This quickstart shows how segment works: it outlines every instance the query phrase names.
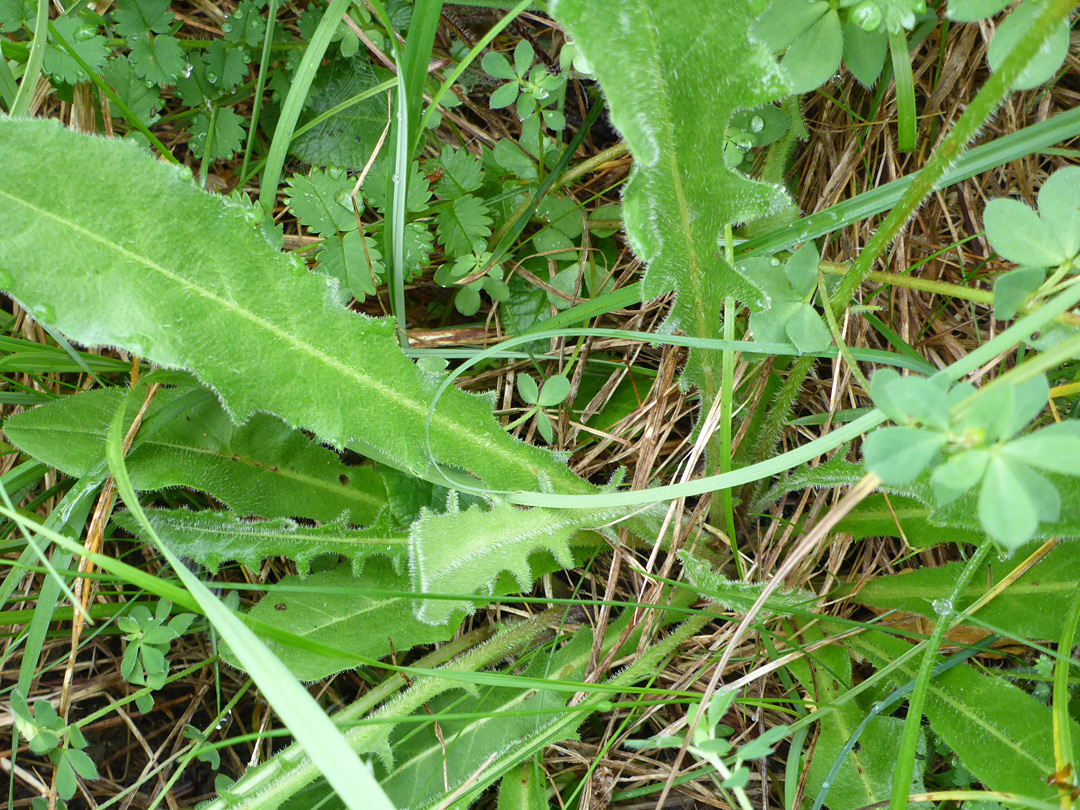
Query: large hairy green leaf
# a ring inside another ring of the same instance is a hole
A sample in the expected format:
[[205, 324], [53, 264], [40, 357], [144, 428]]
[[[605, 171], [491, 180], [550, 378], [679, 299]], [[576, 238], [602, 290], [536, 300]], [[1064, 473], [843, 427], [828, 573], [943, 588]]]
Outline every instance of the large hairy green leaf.
[[[454, 390], [446, 392], [431, 418], [431, 455], [425, 445], [425, 423], [438, 379], [424, 374], [396, 348], [391, 320], [367, 318], [343, 307], [335, 280], [306, 271], [302, 263], [271, 248], [258, 232], [259, 212], [198, 191], [185, 171], [158, 163], [132, 144], [78, 135], [48, 121], [1, 120], [0, 160], [5, 180], [0, 197], [0, 286], [39, 319], [85, 345], [118, 346], [167, 367], [189, 369], [218, 393], [231, 418], [240, 423], [266, 410], [338, 447], [354, 440], [418, 475], [428, 470], [430, 459], [466, 470], [501, 488], [533, 488], [540, 484], [582, 494], [593, 490], [549, 453], [516, 441], [500, 428], [484, 399]], [[83, 182], [87, 165], [95, 168], [95, 182]]]
[[[255, 414], [243, 427], [236, 427], [209, 392], [202, 402], [177, 415], [135, 447], [125, 460], [135, 488], [144, 491], [183, 486], [209, 493], [241, 514], [268, 517], [302, 517], [329, 522], [344, 516], [352, 524], [367, 525], [387, 503], [385, 489], [377, 473], [369, 467], [346, 467], [336, 455], [270, 414]], [[9, 441], [33, 457], [74, 477], [82, 477], [105, 461], [105, 435], [110, 420], [126, 393], [118, 388], [72, 395], [11, 417], [3, 425]], [[147, 410], [147, 420], [167, 411], [187, 390], [162, 388]]]
[[[612, 121], [625, 138], [636, 160], [623, 197], [626, 231], [638, 256], [649, 264], [642, 291], [651, 298], [674, 286], [677, 294], [669, 325], [696, 336], [712, 336], [719, 328], [724, 297], [732, 294], [746, 302], [759, 296], [725, 261], [719, 241], [726, 225], [741, 223], [776, 212], [789, 202], [784, 189], [750, 180], [725, 165], [725, 131], [735, 111], [769, 103], [789, 93], [788, 82], [765, 47], [750, 37], [751, 25], [766, 3], [761, 0], [723, 3], [703, 0], [557, 0], [552, 9], [598, 76], [608, 101]], [[704, 380], [693, 356], [687, 370], [690, 382], [714, 392], [719, 380]]]

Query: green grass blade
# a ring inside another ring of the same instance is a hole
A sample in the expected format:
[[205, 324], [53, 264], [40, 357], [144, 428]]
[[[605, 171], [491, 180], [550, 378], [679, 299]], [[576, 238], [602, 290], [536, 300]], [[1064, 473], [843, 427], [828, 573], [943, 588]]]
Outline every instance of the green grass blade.
[[28, 114], [30, 103], [38, 84], [49, 34], [49, 3], [45, 0], [37, 0], [34, 37], [30, 47], [29, 57], [16, 95], [9, 111], [12, 117], [22, 117]]
[[267, 157], [260, 185], [260, 203], [265, 211], [271, 211], [274, 205], [282, 169], [295, 128], [312, 82], [333, 35], [351, 0], [331, 0], [306, 48], [292, 81], [290, 89], [282, 108]]

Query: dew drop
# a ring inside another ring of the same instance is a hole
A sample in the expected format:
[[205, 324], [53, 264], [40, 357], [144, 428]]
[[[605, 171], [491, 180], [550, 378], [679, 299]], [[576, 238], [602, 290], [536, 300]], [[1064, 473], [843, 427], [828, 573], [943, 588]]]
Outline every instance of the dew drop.
[[145, 84], [147, 88], [152, 88], [155, 86], [155, 82], [146, 79]]
[[221, 25], [221, 29], [223, 33], [227, 34], [231, 32], [233, 28], [232, 24], [227, 21]]
[[217, 74], [209, 71], [206, 74], [206, 78], [208, 82], [212, 84], [216, 83], [218, 78]]
[[759, 116], [753, 116], [750, 122], [750, 131], [756, 133], [761, 132], [764, 126], [764, 120]]
[[244, 12], [242, 8], [238, 8], [232, 15], [233, 19], [240, 20], [244, 18]]
[[950, 600], [938, 598], [932, 601], [932, 608], [937, 615], [944, 617], [952, 613], [953, 606]]
[[245, 64], [249, 64], [252, 60], [251, 55], [245, 51], [242, 55], [242, 60]]
[[14, 282], [13, 276], [6, 270], [0, 268], [0, 288], [9, 289], [13, 286]]
[[775, 267], [780, 265], [780, 261], [774, 257], [769, 259], [769, 265]]
[[190, 63], [186, 63], [182, 71], [183, 78], [188, 78], [191, 76], [194, 66]]

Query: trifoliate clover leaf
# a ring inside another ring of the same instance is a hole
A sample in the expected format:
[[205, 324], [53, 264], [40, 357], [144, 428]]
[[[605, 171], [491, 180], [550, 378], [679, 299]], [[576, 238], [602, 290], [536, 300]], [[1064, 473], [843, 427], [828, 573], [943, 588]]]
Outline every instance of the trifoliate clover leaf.
[[916, 376], [901, 377], [894, 369], [880, 369], [872, 376], [870, 393], [876, 407], [900, 426], [921, 425], [945, 431], [949, 426], [949, 404], [947, 391], [938, 381]]
[[494, 78], [508, 80], [516, 80], [517, 77], [509, 61], [503, 54], [496, 52], [488, 52], [483, 58], [481, 65], [483, 70]]
[[529, 404], [537, 404], [539, 397], [539, 389], [537, 383], [529, 374], [519, 373], [516, 376], [516, 388], [523, 401]]
[[897, 426], [881, 428], [868, 435], [863, 445], [863, 455], [867, 469], [888, 485], [899, 486], [914, 480], [940, 453], [948, 440], [943, 434], [921, 429]]
[[1032, 538], [1040, 522], [1054, 522], [1060, 516], [1060, 497], [1056, 488], [1045, 478], [1023, 463], [1009, 460], [996, 454], [988, 464], [978, 498], [978, 515], [983, 528], [991, 538], [1007, 548], [1015, 548]]
[[538, 398], [535, 403], [542, 407], [551, 407], [562, 403], [566, 398], [570, 391], [570, 382], [564, 375], [554, 375], [546, 380], [541, 390]]
[[188, 146], [195, 156], [213, 161], [229, 159], [244, 146], [246, 120], [229, 108], [218, 108], [211, 119], [211, 113], [201, 113], [196, 117], [189, 130], [192, 136]]
[[325, 236], [356, 229], [356, 220], [350, 199], [353, 183], [342, 170], [333, 168], [324, 170], [316, 168], [308, 176], [296, 175], [289, 179], [286, 200], [291, 213], [311, 232]]
[[[154, 123], [159, 117], [159, 111], [164, 103], [159, 94], [156, 86], [147, 87], [146, 82], [137, 76], [129, 59], [125, 56], [119, 56], [109, 60], [103, 70], [103, 77], [117, 95], [138, 119], [145, 124]], [[113, 115], [121, 114], [119, 109], [113, 109]]]
[[493, 221], [489, 215], [487, 207], [481, 199], [472, 195], [466, 195], [453, 201], [451, 205], [440, 211], [437, 216], [437, 232], [439, 240], [449, 255], [457, 257], [471, 252], [473, 243], [478, 240], [485, 240], [491, 236], [491, 225]]
[[436, 182], [435, 193], [445, 199], [457, 198], [480, 187], [483, 183], [484, 173], [482, 163], [465, 149], [456, 149], [446, 144], [439, 157], [438, 165], [442, 172], [441, 178]]
[[338, 279], [352, 294], [357, 300], [362, 301], [369, 295], [374, 295], [377, 287], [386, 275], [380, 252], [374, 239], [362, 235], [360, 231], [354, 230], [347, 233], [342, 237], [331, 236], [323, 242], [316, 257], [319, 262], [319, 270]]
[[1044, 182], [1037, 195], [1037, 199], [1040, 217], [1049, 229], [1062, 253], [1071, 258], [1075, 258], [1080, 252], [1080, 167], [1068, 166], [1057, 170]]
[[[53, 20], [57, 35], [93, 70], [100, 70], [106, 63], [110, 52], [105, 38], [97, 34], [100, 28], [81, 19], [65, 16]], [[72, 84], [89, 80], [89, 76], [62, 46], [59, 42], [53, 42], [50, 34], [50, 42], [45, 52], [43, 64], [44, 71], [58, 80]]]
[[32, 29], [36, 15], [36, 2], [32, 0], [0, 0], [0, 33], [10, 33], [25, 28]]
[[522, 39], [516, 44], [514, 52], [514, 71], [517, 77], [524, 77], [534, 61], [535, 55], [532, 45], [526, 40]]
[[843, 53], [843, 38], [838, 13], [824, 0], [809, 3], [804, 0], [772, 0], [771, 4], [758, 18], [754, 26], [754, 36], [774, 52], [786, 51], [781, 60], [781, 65], [795, 93], [809, 92], [829, 79], [839, 67]]
[[[1068, 19], [1062, 20], [1049, 39], [1010, 87], [1014, 90], [1033, 89], [1054, 77], [1068, 55], [1070, 35], [1070, 25]], [[1025, 0], [997, 29], [987, 51], [987, 63], [992, 71], [996, 71], [1012, 51], [1016, 44], [1029, 29], [1043, 7], [1037, 0]]]
[[251, 0], [242, 0], [234, 11], [221, 26], [226, 41], [239, 44], [245, 44], [250, 47], [255, 47], [262, 43], [266, 28], [266, 21], [259, 15], [257, 5]]
[[1023, 462], [1030, 466], [1052, 472], [1075, 476], [1080, 474], [1080, 421], [1071, 420], [1053, 424], [1004, 444], [1001, 451], [1004, 456], [1010, 459]]
[[[795, 262], [790, 271], [780, 268], [779, 261], [761, 258], [746, 260], [736, 270], [761, 292], [761, 298], [751, 304], [750, 328], [755, 339], [762, 342], [791, 343], [801, 352], [810, 353], [823, 350], [831, 344], [832, 336], [817, 312], [809, 303], [816, 285], [817, 249], [810, 243], [795, 253], [788, 263]], [[792, 286], [792, 278], [799, 285], [798, 291]]]
[[489, 98], [489, 109], [496, 110], [506, 108], [515, 102], [518, 98], [520, 90], [520, 85], [513, 81], [502, 85], [494, 90]]
[[168, 33], [175, 17], [169, 10], [170, 0], [117, 0], [116, 7], [112, 14], [115, 32], [128, 39], [134, 36], [142, 36], [149, 32], [161, 34]]
[[206, 81], [212, 85], [216, 85], [220, 93], [224, 94], [232, 91], [246, 78], [247, 68], [244, 60], [245, 52], [238, 48], [229, 48], [223, 40], [214, 40], [206, 49], [204, 55]]
[[937, 504], [945, 505], [955, 500], [982, 480], [991, 456], [986, 449], [973, 449], [958, 453], [948, 458], [945, 462], [934, 469], [930, 479]]
[[187, 68], [187, 61], [178, 40], [174, 37], [165, 35], [132, 35], [128, 40], [130, 48], [130, 58], [134, 67], [136, 74], [146, 80], [162, 86], [172, 84]]

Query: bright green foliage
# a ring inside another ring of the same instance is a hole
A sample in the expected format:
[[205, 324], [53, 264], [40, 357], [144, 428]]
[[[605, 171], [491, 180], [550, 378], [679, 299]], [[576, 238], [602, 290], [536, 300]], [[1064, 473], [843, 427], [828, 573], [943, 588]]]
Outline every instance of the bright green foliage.
[[[604, 86], [612, 121], [626, 139], [636, 161], [623, 195], [626, 232], [637, 255], [649, 264], [642, 290], [647, 299], [674, 287], [677, 293], [668, 326], [692, 335], [711, 336], [720, 329], [723, 298], [732, 294], [745, 301], [756, 298], [755, 290], [723, 259], [718, 240], [726, 224], [741, 223], [776, 212], [790, 204], [784, 190], [747, 178], [722, 164], [728, 125], [736, 111], [761, 106], [791, 93], [790, 84], [766, 50], [749, 32], [764, 2], [717, 3], [701, 0], [675, 2], [560, 0], [552, 8]], [[686, 371], [687, 381], [711, 391], [718, 390], [718, 376], [711, 370], [703, 374], [701, 353], [692, 352]]]
[[[268, 517], [300, 517], [329, 522], [344, 516], [352, 523], [362, 525], [372, 522], [387, 500], [379, 476], [368, 467], [346, 467], [335, 454], [268, 413], [255, 414], [244, 426], [236, 427], [214, 397], [208, 393], [198, 403], [171, 417], [167, 412], [188, 392], [182, 389], [162, 389], [151, 404], [139, 440], [125, 460], [134, 486], [141, 491], [183, 486], [207, 492], [241, 514]], [[84, 477], [103, 463], [107, 424], [126, 393], [116, 388], [73, 395], [9, 418], [4, 426], [8, 440], [30, 455], [74, 477]], [[164, 425], [153, 424], [163, 413], [168, 420]]]
[[417, 645], [448, 640], [458, 625], [436, 627], [413, 618], [413, 600], [404, 595], [394, 596], [383, 592], [407, 593], [411, 590], [406, 573], [396, 573], [387, 560], [373, 560], [365, 566], [363, 573], [357, 576], [348, 562], [304, 577], [286, 576], [248, 613], [252, 618], [266, 622], [303, 638], [336, 648], [355, 657], [333, 658], [269, 639], [265, 642], [299, 680], [306, 681], [319, 680], [342, 670], [355, 668], [360, 661], [381, 659], [393, 650], [404, 651]]
[[[99, 69], [106, 64], [109, 53], [106, 39], [98, 34], [96, 26], [79, 18], [64, 16], [56, 19], [53, 24], [60, 37], [79, 54], [80, 58], [93, 69]], [[57, 44], [52, 43], [46, 51], [43, 64], [45, 72], [57, 79], [71, 84], [90, 80], [86, 73], [70, 55]]]
[[209, 44], [204, 52], [203, 56], [206, 67], [206, 77], [209, 82], [218, 86], [220, 93], [230, 93], [247, 77], [248, 71], [244, 58], [247, 54], [238, 48], [230, 48], [221, 40], [215, 40]]
[[149, 32], [160, 34], [167, 34], [175, 17], [168, 11], [170, 0], [117, 0], [116, 7], [112, 14], [115, 25], [114, 29], [117, 34], [126, 38], [140, 37]]
[[[7, 225], [0, 239], [0, 284], [36, 316], [87, 345], [119, 345], [165, 366], [188, 368], [219, 392], [230, 414], [241, 421], [259, 409], [278, 413], [287, 422], [314, 431], [321, 440], [340, 447], [353, 439], [377, 448], [401, 467], [419, 474], [429, 469], [431, 459], [468, 470], [500, 487], [534, 488], [540, 481], [568, 492], [592, 491], [550, 454], [507, 437], [482, 399], [451, 389], [444, 394], [430, 418], [430, 454], [425, 439], [430, 403], [438, 381], [422, 374], [395, 346], [391, 321], [370, 319], [344, 310], [327, 278], [270, 249], [257, 229], [261, 216], [199, 191], [176, 170], [158, 163], [131, 145], [78, 136], [46, 121], [0, 121], [0, 144], [9, 182], [0, 192], [0, 215]], [[106, 181], [90, 185], [65, 182], [87, 165], [97, 165]], [[170, 200], [167, 219], [155, 215], [165, 199]], [[251, 372], [251, 358], [260, 358], [257, 375]]]
[[449, 254], [456, 256], [468, 255], [476, 241], [482, 242], [490, 237], [492, 220], [483, 201], [474, 195], [468, 194], [453, 200], [450, 206], [440, 211], [437, 217], [437, 232], [439, 241]]
[[[455, 498], [451, 498], [447, 513], [439, 514], [423, 511], [410, 530], [410, 567], [413, 589], [418, 593], [457, 594], [492, 593], [496, 573], [507, 570], [523, 588], [533, 581], [530, 554], [545, 549], [564, 567], [574, 567], [569, 542], [574, 533], [590, 528], [597, 529], [627, 515], [629, 509], [563, 510], [536, 508], [525, 511], [500, 501], [493, 502], [487, 511], [475, 506], [459, 511]], [[471, 601], [424, 600], [418, 605], [417, 614], [422, 621], [438, 624], [446, 622], [455, 610], [475, 610]]]
[[447, 144], [439, 156], [438, 165], [442, 172], [442, 177], [435, 183], [435, 193], [444, 198], [457, 198], [478, 189], [484, 181], [484, 171], [482, 163], [465, 149], [455, 149]]
[[482, 62], [483, 69], [493, 78], [509, 80], [490, 95], [489, 104], [491, 109], [501, 109], [516, 103], [516, 109], [519, 119], [525, 121], [539, 112], [545, 125], [558, 132], [565, 128], [565, 119], [561, 110], [566, 81], [566, 74], [552, 75], [541, 65], [532, 68], [535, 52], [529, 41], [521, 40], [515, 48], [513, 66], [501, 52], [487, 52]]
[[[1070, 603], [1080, 585], [1080, 542], [1065, 540], [978, 612], [976, 618], [1018, 638], [1055, 640], [1060, 638]], [[887, 610], [893, 609], [921, 614], [936, 621], [939, 617], [938, 607], [942, 597], [953, 592], [955, 582], [963, 563], [952, 563], [936, 568], [926, 568], [897, 575], [878, 578], [866, 583], [852, 596], [859, 602]], [[999, 583], [1025, 559], [1024, 547], [1007, 559], [991, 559], [987, 578], [970, 583], [952, 606], [953, 611], [960, 612], [986, 593], [989, 583]]]
[[999, 385], [965, 403], [976, 389], [964, 383], [947, 392], [934, 381], [916, 377], [902, 377], [887, 368], [874, 374], [871, 391], [875, 404], [899, 426], [880, 429], [867, 438], [862, 449], [868, 469], [889, 485], [904, 485], [932, 466], [931, 482], [937, 504], [948, 505], [970, 490], [979, 486], [978, 515], [983, 528], [995, 541], [1012, 548], [1032, 538], [1040, 523], [1054, 523], [1061, 516], [1061, 500], [1056, 485], [1036, 469], [1071, 476], [1080, 472], [1069, 453], [1080, 452], [1080, 422], [1070, 421], [1047, 427], [1019, 439], [1015, 436], [1041, 412], [1048, 398], [1048, 384], [1043, 376], [1015, 386]]
[[259, 15], [258, 10], [265, 2], [257, 3], [253, 0], [242, 0], [221, 26], [222, 31], [225, 35], [225, 41], [255, 47], [261, 45], [266, 29], [266, 21]]
[[[1067, 20], [1063, 20], [1051, 38], [1028, 64], [1027, 68], [1012, 85], [1012, 89], [1018, 90], [1031, 89], [1051, 79], [1062, 65], [1068, 53], [1070, 27]], [[1042, 9], [1042, 4], [1037, 0], [1025, 0], [997, 29], [987, 53], [987, 61], [992, 71], [997, 69], [1002, 63]]]
[[[76, 775], [86, 779], [96, 779], [100, 776], [91, 758], [84, 750], [88, 744], [77, 725], [66, 726], [49, 701], [43, 700], [35, 701], [32, 714], [23, 695], [16, 689], [11, 694], [11, 711], [14, 724], [20, 735], [27, 740], [31, 752], [40, 755], [47, 755], [56, 768], [55, 772], [57, 791], [61, 799], [66, 802], [73, 797], [77, 789]], [[66, 740], [62, 744], [61, 739], [66, 733]]]
[[544, 439], [550, 444], [553, 440], [553, 426], [543, 408], [556, 406], [564, 401], [570, 392], [570, 382], [565, 376], [555, 375], [544, 382], [543, 390], [539, 390], [533, 377], [519, 373], [516, 378], [516, 386], [519, 394], [526, 403], [533, 406], [519, 421], [523, 421], [535, 414], [537, 427]]
[[246, 130], [246, 120], [229, 107], [219, 107], [211, 113], [200, 113], [189, 128], [191, 135], [189, 146], [195, 156], [201, 158], [205, 157], [211, 161], [230, 158], [242, 148]]
[[811, 304], [817, 287], [819, 254], [815, 245], [810, 243], [795, 252], [781, 271], [779, 263], [776, 259], [750, 258], [738, 266], [738, 271], [761, 291], [761, 296], [752, 309], [750, 328], [757, 341], [776, 343], [792, 343], [800, 352], [809, 353], [823, 350], [832, 343], [832, 337], [826, 325]]
[[377, 286], [385, 279], [385, 268], [377, 241], [372, 237], [362, 235], [359, 230], [350, 230], [342, 235], [333, 235], [323, 241], [316, 256], [320, 271], [337, 279], [358, 300], [363, 300], [366, 296], [375, 294]]
[[996, 278], [994, 285], [994, 315], [999, 320], [1009, 320], [1016, 316], [1025, 305], [1033, 298], [1046, 279], [1046, 269], [1039, 267], [1022, 267]]
[[185, 56], [177, 39], [168, 34], [174, 17], [168, 10], [169, 0], [119, 0], [113, 15], [116, 33], [124, 37], [130, 50], [130, 59], [137, 75], [154, 84], [161, 85], [170, 84], [187, 69]]
[[[164, 104], [156, 87], [147, 87], [145, 82], [136, 75], [130, 60], [125, 56], [109, 59], [103, 70], [103, 77], [132, 112], [136, 116], [145, 124], [151, 124], [159, 118], [159, 111]], [[119, 114], [120, 110], [115, 110], [113, 114]]]
[[[355, 215], [350, 197], [353, 184], [342, 170], [333, 168], [325, 170], [315, 168], [308, 176], [295, 175], [287, 181], [286, 199], [291, 213], [309, 230], [316, 234], [324, 236], [355, 229]], [[362, 200], [357, 196], [357, 208], [362, 213], [363, 209]]]
[[1080, 167], [1066, 167], [1055, 172], [1043, 184], [1038, 194], [1038, 214], [1020, 201], [1011, 199], [994, 199], [987, 204], [984, 214], [984, 224], [987, 238], [994, 249], [1001, 257], [1020, 265], [1055, 267], [1075, 260], [1080, 252]]
[[[337, 555], [350, 561], [353, 571], [359, 573], [368, 559], [377, 556], [389, 558], [397, 567], [403, 567], [408, 549], [406, 532], [385, 527], [380, 523], [365, 529], [353, 529], [341, 522], [327, 523], [316, 527], [302, 526], [289, 519], [252, 521], [227, 512], [155, 509], [146, 511], [151, 525], [168, 547], [177, 554], [191, 559], [216, 573], [224, 561], [237, 560], [252, 570], [257, 570], [262, 560], [283, 555], [294, 561], [301, 576], [307, 574], [314, 559], [326, 555]], [[129, 512], [114, 514], [114, 522], [135, 535], [143, 535], [142, 530]]]
[[130, 58], [134, 67], [136, 74], [150, 82], [160, 85], [171, 84], [186, 68], [185, 56], [178, 40], [170, 36], [147, 34], [129, 38]]
[[0, 0], [0, 33], [9, 33], [17, 31], [23, 27], [32, 28], [34, 24], [36, 13], [36, 3], [32, 0]]
[[[1045, 776], [1055, 771], [1051, 709], [1005, 679], [979, 673], [969, 666], [956, 666], [929, 681], [925, 710], [931, 728], [957, 755], [962, 763], [987, 789], [1004, 791], [1046, 801], [1056, 799], [1057, 790], [1045, 783]], [[881, 668], [893, 662], [910, 649], [907, 643], [876, 631], [852, 635], [846, 642], [851, 650]], [[915, 678], [917, 664], [909, 661], [890, 671], [889, 680], [897, 687]], [[1070, 759], [1080, 754], [1080, 724], [1069, 720], [1074, 749]]]
[[[172, 642], [185, 633], [196, 616], [186, 613], [178, 614], [169, 619], [171, 604], [163, 600], [158, 602], [153, 615], [144, 603], [135, 605], [128, 614], [117, 618], [117, 626], [125, 633], [126, 647], [121, 663], [121, 676], [130, 683], [139, 686], [146, 686], [153, 690], [159, 690], [164, 686], [169, 672], [169, 665], [166, 657]], [[151, 694], [142, 694], [135, 701], [141, 712], [146, 713], [152, 709], [154, 702]]]
[[627, 740], [626, 747], [638, 749], [663, 748], [683, 748], [695, 757], [713, 766], [718, 774], [712, 778], [722, 791], [732, 790], [741, 796], [740, 806], [747, 806], [744, 790], [749, 780], [750, 770], [744, 763], [770, 756], [777, 743], [790, 733], [785, 725], [773, 726], [756, 738], [737, 748], [727, 741], [735, 731], [721, 722], [736, 696], [734, 691], [721, 689], [706, 703], [689, 705], [686, 715], [688, 725], [701, 713], [702, 717], [690, 738], [685, 735], [655, 737], [645, 740]]

